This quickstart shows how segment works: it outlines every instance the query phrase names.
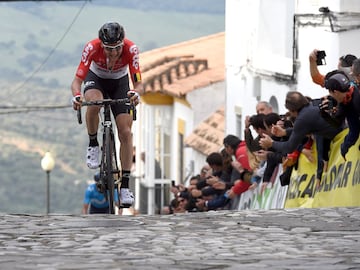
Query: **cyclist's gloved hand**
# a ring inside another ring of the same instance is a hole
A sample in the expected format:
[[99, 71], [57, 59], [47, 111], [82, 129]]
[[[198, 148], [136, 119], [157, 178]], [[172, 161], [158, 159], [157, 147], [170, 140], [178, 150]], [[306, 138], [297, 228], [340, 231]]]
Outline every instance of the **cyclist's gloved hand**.
[[80, 93], [77, 93], [74, 97], [73, 95], [72, 101], [71, 99], [74, 110], [76, 110], [80, 109], [81, 105], [82, 97]]
[[130, 98], [130, 102], [134, 105], [137, 106], [135, 105], [139, 104], [140, 100], [140, 96], [139, 95], [136, 91], [132, 90], [131, 90], [127, 92], [128, 97]]

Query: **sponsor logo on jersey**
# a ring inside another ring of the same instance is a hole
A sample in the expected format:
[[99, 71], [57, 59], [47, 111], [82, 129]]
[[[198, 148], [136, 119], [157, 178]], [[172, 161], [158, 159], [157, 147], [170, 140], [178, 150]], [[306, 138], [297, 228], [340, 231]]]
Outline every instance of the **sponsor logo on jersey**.
[[135, 69], [139, 69], [139, 51], [137, 46], [136, 45], [132, 45], [129, 49], [130, 54], [131, 52], [132, 58], [132, 65]]
[[89, 63], [89, 58], [88, 60], [91, 51], [94, 47], [93, 46], [91, 43], [88, 43], [85, 47], [82, 54], [81, 60], [84, 64], [85, 65], [87, 66]]
[[86, 87], [90, 86], [94, 86], [95, 84], [95, 82], [93, 81], [88, 81], [84, 83], [85, 88]]

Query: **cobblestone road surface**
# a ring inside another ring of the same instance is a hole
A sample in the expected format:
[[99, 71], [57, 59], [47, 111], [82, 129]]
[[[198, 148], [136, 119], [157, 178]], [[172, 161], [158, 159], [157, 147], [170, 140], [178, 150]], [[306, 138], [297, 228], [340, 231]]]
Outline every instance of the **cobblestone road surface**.
[[0, 269], [143, 269], [235, 269], [327, 269], [360, 269], [360, 208], [330, 208], [324, 209], [254, 210], [235, 212], [225, 211], [158, 216], [121, 216], [89, 215], [85, 216], [61, 215], [40, 216], [34, 215], [1, 215], [0, 228]]

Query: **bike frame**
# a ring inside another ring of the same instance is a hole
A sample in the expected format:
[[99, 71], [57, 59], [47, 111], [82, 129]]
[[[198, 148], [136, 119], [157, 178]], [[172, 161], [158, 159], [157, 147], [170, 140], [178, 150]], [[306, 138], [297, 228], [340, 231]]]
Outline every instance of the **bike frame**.
[[[115, 204], [120, 205], [120, 201], [114, 202], [115, 198], [114, 194], [117, 193], [119, 199], [120, 199], [118, 187], [119, 187], [120, 171], [118, 167], [116, 150], [115, 145], [115, 139], [113, 130], [113, 126], [111, 116], [111, 104], [124, 104], [129, 105], [129, 111], [133, 116], [133, 120], [136, 120], [136, 111], [135, 106], [130, 104], [130, 100], [127, 98], [123, 99], [114, 99], [116, 100], [106, 99], [86, 102], [82, 102], [82, 106], [103, 106], [103, 113], [104, 117], [102, 122], [103, 130], [103, 139], [101, 149], [102, 151], [100, 167], [100, 180], [98, 186], [100, 192], [104, 193], [106, 199], [109, 203], [109, 214], [115, 214]], [[78, 121], [80, 125], [82, 122], [81, 117], [81, 108], [78, 112]]]

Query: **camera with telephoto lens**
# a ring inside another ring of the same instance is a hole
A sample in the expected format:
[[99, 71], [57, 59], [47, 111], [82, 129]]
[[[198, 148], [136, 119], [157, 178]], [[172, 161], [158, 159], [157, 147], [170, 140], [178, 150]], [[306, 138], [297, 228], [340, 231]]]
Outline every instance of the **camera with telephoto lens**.
[[316, 54], [317, 60], [316, 59], [317, 65], [325, 65], [326, 63], [325, 59], [326, 55], [325, 51], [323, 50], [319, 51], [317, 51], [317, 56]]
[[329, 95], [327, 98], [328, 102], [327, 106], [327, 110], [328, 110], [330, 114], [333, 112], [334, 107], [338, 106], [337, 105], [337, 102], [333, 97]]

